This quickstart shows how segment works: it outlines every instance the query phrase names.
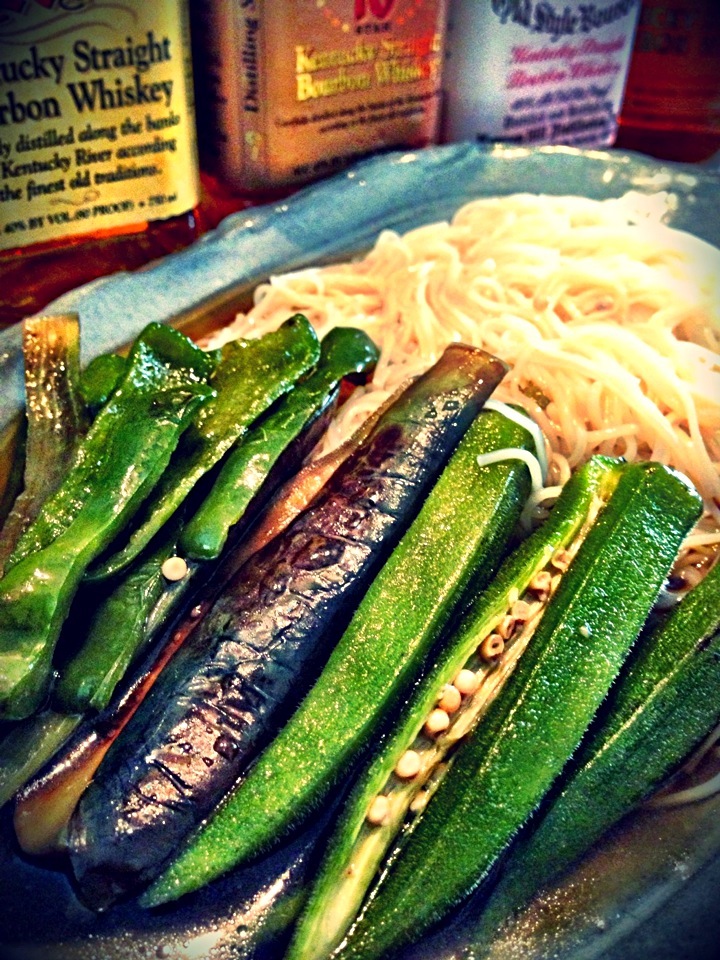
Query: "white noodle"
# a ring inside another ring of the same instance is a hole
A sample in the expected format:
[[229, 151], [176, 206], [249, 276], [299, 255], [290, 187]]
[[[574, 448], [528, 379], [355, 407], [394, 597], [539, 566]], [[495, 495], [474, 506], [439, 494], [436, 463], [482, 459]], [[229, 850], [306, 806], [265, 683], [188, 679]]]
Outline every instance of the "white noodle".
[[360, 326], [379, 343], [381, 355], [373, 382], [350, 397], [319, 452], [335, 446], [409, 377], [428, 369], [450, 341], [467, 341], [504, 359], [512, 368], [494, 395], [497, 401], [522, 407], [542, 431], [547, 443], [546, 483], [562, 487], [572, 470], [595, 453], [667, 462], [689, 477], [705, 499], [705, 515], [692, 540], [693, 549], [713, 551], [720, 524], [720, 292], [720, 252], [693, 237], [667, 228], [658, 220], [669, 198], [630, 195], [620, 200], [594, 201], [582, 197], [516, 196], [478, 199], [459, 209], [451, 222], [426, 225], [402, 236], [385, 229], [368, 255], [354, 262], [304, 270], [273, 278], [256, 291], [255, 306], [216, 338], [214, 345], [236, 336], [257, 336], [275, 328], [292, 313], [305, 312], [321, 336], [334, 326]]

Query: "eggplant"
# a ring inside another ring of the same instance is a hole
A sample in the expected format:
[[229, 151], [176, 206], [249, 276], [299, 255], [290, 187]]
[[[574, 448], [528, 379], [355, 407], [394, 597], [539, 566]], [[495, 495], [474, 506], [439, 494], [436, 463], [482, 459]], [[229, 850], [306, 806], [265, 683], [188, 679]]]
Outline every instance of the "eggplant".
[[134, 892], [156, 877], [192, 830], [202, 821], [290, 714], [323, 665], [373, 577], [418, 512], [425, 497], [458, 442], [507, 369], [501, 361], [475, 348], [453, 343], [431, 369], [412, 383], [378, 420], [366, 439], [333, 475], [319, 497], [278, 536], [242, 566], [164, 670], [145, 701], [106, 756], [75, 811], [68, 828], [68, 852], [81, 899], [98, 910]]

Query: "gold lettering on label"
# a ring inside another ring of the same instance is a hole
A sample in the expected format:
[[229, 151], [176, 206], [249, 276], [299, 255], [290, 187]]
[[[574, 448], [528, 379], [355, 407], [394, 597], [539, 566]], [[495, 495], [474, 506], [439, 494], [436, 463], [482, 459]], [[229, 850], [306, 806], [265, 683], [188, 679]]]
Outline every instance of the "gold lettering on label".
[[350, 49], [344, 49], [316, 50], [314, 46], [296, 45], [295, 50], [295, 70], [296, 74], [316, 72], [322, 70], [368, 63], [374, 61], [378, 55], [378, 46], [360, 42]]
[[297, 76], [297, 91], [296, 98], [298, 102], [304, 102], [311, 99], [329, 97], [352, 91], [360, 91], [369, 89], [372, 84], [372, 76], [369, 70], [350, 74], [344, 68], [340, 68], [335, 75], [327, 78], [314, 78], [310, 73], [304, 73]]

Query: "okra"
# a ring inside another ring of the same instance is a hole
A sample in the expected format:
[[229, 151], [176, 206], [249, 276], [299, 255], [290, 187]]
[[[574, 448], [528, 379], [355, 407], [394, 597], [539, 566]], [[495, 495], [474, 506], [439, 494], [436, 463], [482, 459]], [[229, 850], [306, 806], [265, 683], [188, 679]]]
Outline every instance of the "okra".
[[184, 528], [180, 541], [182, 554], [196, 560], [207, 560], [219, 556], [227, 540], [231, 527], [237, 523], [261, 484], [288, 445], [325, 409], [336, 401], [340, 382], [343, 377], [369, 372], [377, 362], [378, 350], [365, 332], [352, 328], [334, 328], [323, 340], [317, 369], [310, 377], [281, 400], [280, 406], [250, 430], [245, 438], [231, 451], [205, 500]]
[[[548, 521], [511, 556], [486, 592], [480, 596], [400, 719], [396, 731], [357, 785], [340, 825], [290, 954], [293, 959], [326, 956], [340, 941], [362, 900], [353, 877], [361, 875], [363, 888], [397, 832], [403, 812], [410, 806], [423, 811], [381, 876], [339, 953], [340, 957], [385, 957], [418, 937], [444, 917], [482, 882], [517, 830], [527, 820], [577, 746], [643, 624], [686, 533], [700, 513], [700, 499], [683, 478], [656, 464], [624, 465], [596, 457], [567, 484]], [[439, 724], [447, 682], [454, 683], [466, 703]], [[420, 757], [421, 769], [412, 779], [402, 775], [408, 750]], [[333, 904], [327, 900], [332, 876], [343, 879]], [[498, 662], [477, 672], [482, 659]], [[431, 754], [427, 768], [422, 768], [425, 751]], [[430, 788], [422, 794], [415, 791], [426, 782]]]
[[87, 566], [105, 549], [138, 508], [164, 471], [180, 436], [200, 405], [213, 395], [202, 375], [207, 368], [200, 351], [170, 328], [152, 325], [134, 345], [128, 371], [108, 404], [101, 411], [78, 451], [73, 465], [60, 487], [45, 503], [34, 523], [23, 534], [10, 560], [9, 570], [0, 582], [0, 715], [17, 720], [27, 716], [40, 706], [50, 676], [52, 655], [59, 632]]
[[569, 867], [605, 832], [664, 782], [720, 720], [720, 564], [716, 564], [703, 580], [665, 618], [643, 634], [596, 721], [532, 832], [514, 847], [479, 924], [487, 931], [524, 904], [536, 890]]
[[[444, 640], [440, 653], [409, 707], [382, 742], [375, 758], [356, 785], [330, 842], [325, 861], [316, 877], [305, 914], [294, 939], [290, 955], [300, 957], [324, 957], [341, 941], [409, 810], [425, 799], [447, 755], [488, 706], [526, 646], [552, 590], [556, 588], [563, 571], [551, 561], [565, 565], [619, 480], [620, 466], [614, 461], [598, 457], [572, 478], [545, 524], [517, 549]], [[448, 728], [429, 738], [423, 733], [424, 724], [448, 687], [454, 687], [455, 710], [448, 715]], [[532, 607], [532, 616], [517, 630], [504, 630], [520, 597]], [[381, 825], [370, 825], [366, 814], [377, 796], [387, 797], [388, 809]], [[393, 772], [410, 749], [421, 765], [412, 777], [397, 777]]]
[[116, 575], [128, 567], [182, 504], [197, 484], [245, 434], [253, 422], [315, 367], [320, 355], [320, 346], [312, 327], [306, 318], [299, 314], [290, 318], [276, 331], [256, 340], [233, 340], [223, 348], [222, 358], [210, 380], [217, 395], [200, 410], [196, 419], [190, 426], [149, 502], [144, 506], [138, 522], [126, 544], [89, 571], [90, 579], [99, 580]]
[[[478, 590], [493, 574], [531, 489], [528, 468], [519, 458], [479, 467], [477, 457], [510, 448], [531, 449], [534, 440], [528, 430], [494, 411], [479, 414], [432, 490], [417, 517], [368, 590], [323, 671], [301, 706], [223, 805], [209, 830], [208, 845], [219, 830], [225, 838], [223, 860], [227, 866], [253, 860], [302, 824], [311, 811], [324, 804], [372, 742], [392, 708], [405, 697], [437, 639], [467, 589]], [[171, 869], [172, 882], [159, 882], [146, 898], [146, 902], [160, 902], [166, 890], [176, 891], [180, 865]]]

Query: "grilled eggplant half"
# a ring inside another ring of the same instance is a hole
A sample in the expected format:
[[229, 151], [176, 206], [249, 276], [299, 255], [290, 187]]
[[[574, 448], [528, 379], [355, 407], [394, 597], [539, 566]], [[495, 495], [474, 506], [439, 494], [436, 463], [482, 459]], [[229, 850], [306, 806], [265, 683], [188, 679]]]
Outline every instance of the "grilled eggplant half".
[[172, 659], [143, 704], [105, 758], [69, 823], [68, 843], [71, 862], [82, 899], [98, 910], [135, 891], [156, 876], [192, 829], [209, 813], [295, 706], [330, 653], [371, 580], [412, 520], [456, 445], [506, 370], [502, 362], [475, 348], [453, 344], [427, 373], [413, 382], [384, 413], [366, 439], [333, 476], [318, 499], [278, 537], [250, 559], [229, 582], [208, 613]]

